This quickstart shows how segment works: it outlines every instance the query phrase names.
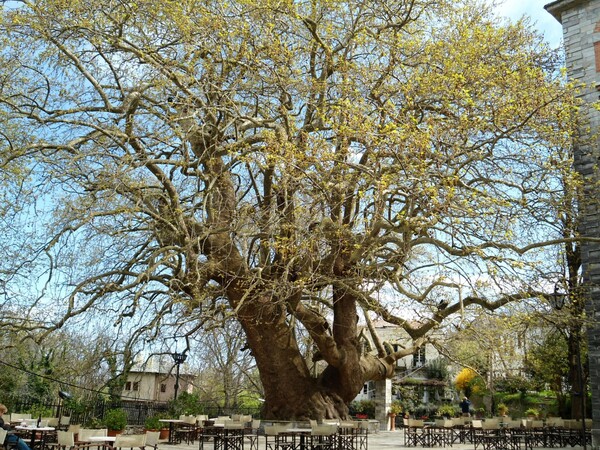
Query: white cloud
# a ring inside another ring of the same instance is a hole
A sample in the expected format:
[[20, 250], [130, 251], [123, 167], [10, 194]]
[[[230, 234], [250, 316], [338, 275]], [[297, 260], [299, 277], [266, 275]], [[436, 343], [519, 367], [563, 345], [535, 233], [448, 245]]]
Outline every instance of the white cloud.
[[525, 16], [529, 16], [537, 30], [543, 34], [552, 47], [557, 47], [561, 45], [562, 41], [562, 27], [558, 21], [547, 12], [544, 8], [546, 4], [551, 3], [551, 0], [498, 0], [497, 12], [499, 16], [508, 18], [513, 21]]

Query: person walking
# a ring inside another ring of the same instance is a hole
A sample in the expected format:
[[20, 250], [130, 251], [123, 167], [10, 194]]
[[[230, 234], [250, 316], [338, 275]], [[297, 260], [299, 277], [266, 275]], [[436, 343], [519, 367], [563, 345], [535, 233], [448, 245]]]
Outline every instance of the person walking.
[[471, 402], [465, 395], [459, 405], [461, 409], [462, 414], [465, 418], [470, 416], [470, 410]]

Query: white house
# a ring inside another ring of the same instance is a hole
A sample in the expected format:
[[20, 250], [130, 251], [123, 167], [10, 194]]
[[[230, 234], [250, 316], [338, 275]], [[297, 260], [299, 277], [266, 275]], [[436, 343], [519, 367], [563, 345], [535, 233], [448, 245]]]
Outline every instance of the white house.
[[[400, 359], [396, 363], [396, 372], [391, 385], [401, 384], [405, 382], [410, 383], [416, 383], [421, 386], [420, 393], [422, 402], [427, 403], [430, 399], [431, 390], [427, 388], [429, 381], [426, 368], [427, 364], [440, 356], [436, 348], [429, 343], [422, 347], [414, 354], [406, 356]], [[408, 335], [402, 328], [384, 321], [380, 320], [372, 323], [379, 337], [391, 350], [396, 351], [400, 349], [411, 345], [411, 339]], [[366, 400], [375, 398], [375, 383], [371, 382], [366, 382], [360, 394], [354, 400]], [[364, 333], [365, 339], [367, 339], [368, 333]], [[367, 345], [373, 347], [370, 341]]]
[[[128, 374], [122, 393], [123, 400], [135, 400], [156, 401], [163, 402], [172, 400], [175, 394], [176, 376], [177, 369], [172, 358], [168, 355], [155, 355], [146, 360], [136, 361], [133, 367]], [[191, 393], [195, 376], [189, 372], [189, 368], [184, 364], [180, 365], [179, 384], [178, 393], [186, 392]]]

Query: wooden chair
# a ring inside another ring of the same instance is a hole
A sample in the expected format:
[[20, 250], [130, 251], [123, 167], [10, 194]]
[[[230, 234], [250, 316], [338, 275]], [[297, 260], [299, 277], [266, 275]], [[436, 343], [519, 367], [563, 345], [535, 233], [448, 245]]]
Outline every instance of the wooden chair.
[[183, 415], [178, 418], [184, 422], [178, 424], [174, 431], [174, 442], [180, 442], [185, 441], [188, 445], [194, 442], [197, 438], [197, 433], [198, 433], [196, 416], [190, 415]]
[[80, 443], [75, 441], [75, 433], [68, 431], [61, 430], [57, 430], [57, 443], [46, 443], [46, 446], [52, 448], [59, 450], [75, 450], [82, 449], [91, 447], [89, 443]]
[[428, 432], [425, 428], [423, 420], [415, 419], [407, 419], [407, 427], [405, 430], [405, 446], [428, 446]]
[[322, 425], [318, 425], [311, 427], [310, 442], [310, 446], [311, 450], [332, 450], [337, 448], [337, 437], [338, 425], [324, 424]]
[[0, 446], [2, 446], [5, 450], [9, 450], [16, 449], [16, 443], [10, 443], [7, 441], [8, 431], [4, 429], [0, 428]]
[[293, 450], [295, 447], [295, 439], [293, 435], [286, 433], [288, 426], [286, 425], [271, 425], [269, 426], [264, 426], [265, 444], [265, 450]]
[[65, 430], [69, 431], [70, 421], [70, 416], [61, 416], [59, 419], [58, 429]]
[[45, 420], [47, 424], [47, 426], [57, 428], [59, 424], [59, 418], [55, 417], [44, 417], [46, 418], [42, 418], [42, 420]]
[[146, 441], [145, 446], [147, 447], [151, 447], [155, 450], [157, 450], [159, 441], [160, 431], [146, 431]]
[[261, 421], [258, 419], [253, 419], [248, 423], [246, 423], [244, 431], [244, 439], [249, 442], [250, 446], [250, 450], [258, 450], [258, 437], [260, 429]]
[[222, 439], [222, 448], [230, 450], [243, 450], [244, 440], [244, 424], [241, 422], [230, 421], [225, 423], [223, 429], [223, 433], [216, 439]]
[[146, 443], [147, 434], [127, 435], [121, 434], [117, 435], [114, 443], [109, 447], [112, 449], [120, 449], [127, 448], [131, 449], [138, 448], [144, 450]]
[[32, 418], [31, 414], [21, 413], [11, 413], [9, 422], [14, 423], [21, 422], [25, 420], [32, 419]]

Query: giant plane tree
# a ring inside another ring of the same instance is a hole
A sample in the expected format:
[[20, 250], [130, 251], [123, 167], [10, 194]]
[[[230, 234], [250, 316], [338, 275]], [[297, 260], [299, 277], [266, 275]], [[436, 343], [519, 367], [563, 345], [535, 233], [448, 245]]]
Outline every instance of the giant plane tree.
[[[536, 274], [556, 265], [545, 250], [562, 239], [542, 218], [551, 216], [571, 164], [565, 155], [575, 109], [559, 68], [560, 60], [526, 22], [499, 23], [484, 4], [470, 0], [105, 0], [28, 0], [3, 2], [0, 18], [0, 100], [2, 191], [2, 326], [47, 333], [65, 325], [109, 318], [139, 346], [158, 338], [163, 330], [176, 325], [189, 336], [231, 320], [238, 321], [259, 370], [265, 397], [265, 418], [342, 417], [365, 381], [390, 377], [397, 359], [413, 352], [446, 322], [460, 327], [460, 314], [477, 307], [493, 310], [542, 292]], [[371, 321], [375, 316], [407, 331], [412, 343], [395, 351], [376, 337]]]

